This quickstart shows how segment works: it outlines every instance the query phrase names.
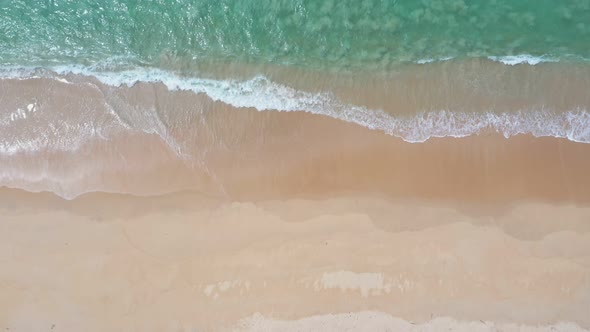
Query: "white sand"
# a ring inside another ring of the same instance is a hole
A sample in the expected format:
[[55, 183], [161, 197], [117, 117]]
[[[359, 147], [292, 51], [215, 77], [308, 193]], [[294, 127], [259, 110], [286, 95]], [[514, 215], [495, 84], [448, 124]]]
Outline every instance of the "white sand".
[[[137, 198], [115, 208], [99, 198], [69, 207], [27, 207], [27, 201], [0, 210], [0, 330], [21, 331], [84, 331], [212, 331], [242, 328], [252, 331], [368, 330], [435, 331], [450, 329], [461, 331], [515, 331], [522, 324], [543, 331], [553, 328], [561, 331], [590, 326], [590, 234], [584, 221], [590, 220], [590, 209], [570, 206], [524, 204], [494, 216], [462, 213], [450, 208], [431, 205], [390, 202], [373, 197], [350, 196], [325, 200], [297, 200], [198, 206], [197, 198], [158, 199], [149, 204]], [[528, 232], [531, 219], [537, 223], [537, 232]]]

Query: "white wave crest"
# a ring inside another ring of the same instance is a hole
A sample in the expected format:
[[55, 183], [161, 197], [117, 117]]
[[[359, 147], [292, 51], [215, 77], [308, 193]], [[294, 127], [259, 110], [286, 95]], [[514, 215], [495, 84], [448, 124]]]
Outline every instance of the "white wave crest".
[[515, 65], [521, 64], [536, 65], [541, 63], [552, 62], [558, 62], [559, 60], [551, 58], [544, 56], [536, 56], [525, 54], [520, 55], [500, 56], [489, 56], [488, 59], [508, 65], [514, 66]]
[[427, 64], [437, 62], [443, 62], [447, 61], [452, 60], [455, 58], [453, 57], [445, 57], [441, 58], [430, 58], [420, 59], [415, 62], [418, 64]]
[[[186, 77], [158, 69], [139, 69], [117, 72], [100, 72], [84, 67], [70, 66], [66, 67], [54, 67], [52, 75], [60, 75], [74, 74], [94, 77], [104, 84], [116, 87], [133, 85], [139, 82], [164, 84], [171, 91], [191, 91], [195, 93], [204, 93], [213, 100], [225, 103], [237, 108], [252, 108], [262, 111], [302, 111], [322, 115], [357, 124], [373, 130], [380, 130], [388, 134], [399, 137], [408, 142], [423, 142], [433, 137], [464, 137], [480, 133], [485, 130], [498, 132], [507, 138], [519, 134], [531, 134], [538, 137], [545, 136], [563, 138], [578, 142], [590, 143], [590, 114], [586, 109], [580, 108], [564, 112], [556, 112], [546, 109], [524, 110], [516, 112], [459, 112], [451, 110], [441, 110], [424, 112], [411, 116], [395, 116], [382, 110], [371, 109], [361, 106], [342, 103], [329, 92], [315, 93], [299, 90], [272, 81], [263, 76], [258, 76], [248, 80], [220, 80]], [[12, 77], [21, 78], [47, 75], [34, 70], [13, 70], [0, 72], [0, 77]]]

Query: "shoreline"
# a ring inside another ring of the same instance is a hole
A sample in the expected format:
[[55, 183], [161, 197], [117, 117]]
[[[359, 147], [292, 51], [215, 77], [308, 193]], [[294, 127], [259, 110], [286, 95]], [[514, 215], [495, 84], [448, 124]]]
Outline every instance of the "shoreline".
[[[76, 113], [79, 109], [63, 109], [61, 115], [76, 117], [72, 131], [54, 136], [34, 150], [0, 156], [4, 171], [0, 176], [0, 185], [32, 191], [52, 191], [65, 198], [72, 198], [86, 192], [116, 192], [147, 196], [187, 190], [199, 191], [215, 197], [251, 201], [279, 198], [312, 197], [334, 193], [359, 192], [373, 192], [395, 197], [430, 199], [465, 200], [509, 204], [512, 200], [585, 203], [590, 202], [590, 179], [585, 175], [590, 166], [590, 144], [572, 142], [565, 139], [519, 135], [507, 139], [498, 134], [487, 133], [461, 138], [433, 138], [423, 143], [409, 143], [381, 132], [328, 117], [301, 112], [261, 112], [251, 109], [237, 109], [188, 92], [169, 93], [161, 86], [139, 85], [130, 90], [115, 89], [113, 99], [134, 107], [118, 114], [127, 118], [116, 120], [128, 124], [138, 120], [137, 128], [129, 130], [110, 123], [114, 115], [108, 112], [97, 118], [97, 123], [107, 123], [111, 131], [103, 132], [94, 127], [95, 136], [91, 141], [79, 143], [78, 128], [92, 127], [84, 119], [97, 114]], [[60, 123], [57, 118], [51, 120], [40, 118], [9, 127], [2, 133], [12, 137], [17, 147], [31, 135], [37, 137], [38, 122]], [[154, 123], [161, 129], [151, 132], [143, 127]], [[53, 99], [54, 106], [75, 104]], [[99, 91], [80, 97], [99, 98]], [[167, 113], [158, 111], [159, 107], [171, 107]], [[39, 116], [53, 116], [58, 113], [49, 111]], [[144, 115], [139, 110], [151, 110]]]
[[[69, 199], [87, 192], [115, 192], [146, 196], [193, 190], [232, 200], [260, 200], [277, 198], [308, 197], [337, 192], [373, 192], [396, 197], [482, 201], [489, 202], [520, 200], [573, 202], [582, 204], [590, 201], [590, 194], [585, 190], [590, 184], [585, 172], [590, 166], [590, 144], [572, 142], [590, 137], [587, 129], [589, 98], [588, 68], [559, 64], [508, 66], [488, 61], [471, 60], [413, 66], [383, 75], [329, 74], [275, 67], [262, 68], [271, 81], [258, 86], [211, 82], [194, 91], [172, 91], [162, 83], [139, 82], [130, 86], [109, 86], [92, 77], [69, 75], [55, 79], [0, 79], [4, 93], [0, 113], [0, 161], [3, 165], [0, 185], [36, 192], [50, 191]], [[413, 138], [420, 140], [432, 137], [423, 143], [407, 143]], [[246, 72], [255, 72], [261, 68], [245, 68]], [[237, 71], [232, 66], [225, 74]], [[324, 115], [317, 110], [332, 110]]]

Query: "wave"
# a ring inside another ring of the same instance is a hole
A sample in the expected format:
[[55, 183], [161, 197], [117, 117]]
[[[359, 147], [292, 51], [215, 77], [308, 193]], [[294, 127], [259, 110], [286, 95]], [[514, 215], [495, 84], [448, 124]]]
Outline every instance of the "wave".
[[[567, 139], [577, 142], [590, 143], [590, 113], [584, 108], [573, 109], [565, 112], [558, 112], [548, 109], [526, 109], [514, 112], [498, 112], [494, 110], [473, 112], [460, 112], [452, 110], [441, 110], [421, 112], [411, 116], [399, 116], [390, 114], [383, 110], [345, 103], [339, 100], [331, 92], [322, 92], [316, 93], [298, 90], [283, 84], [272, 81], [264, 76], [257, 76], [247, 80], [218, 80], [182, 76], [172, 72], [159, 69], [141, 68], [117, 72], [95, 71], [88, 67], [76, 66], [51, 67], [51, 71], [36, 68], [5, 68], [0, 71], [0, 77], [13, 79], [50, 78], [69, 85], [68, 75], [77, 75], [94, 78], [111, 87], [132, 86], [138, 83], [164, 84], [169, 91], [191, 91], [197, 94], [205, 94], [212, 100], [230, 105], [236, 108], [251, 108], [261, 111], [277, 111], [290, 112], [301, 111], [330, 117], [363, 126], [369, 129], [378, 130], [412, 143], [424, 142], [432, 137], [464, 137], [485, 132], [496, 132], [508, 137], [520, 134], [529, 134], [539, 137], [547, 136]], [[28, 111], [36, 110], [36, 106], [27, 105], [28, 109], [6, 115], [7, 121], [25, 117]], [[2, 151], [14, 153], [14, 147], [9, 148], [5, 146]]]
[[[103, 71], [81, 66], [46, 68], [0, 68], [0, 84], [3, 88], [0, 97], [0, 159], [4, 165], [0, 168], [0, 185], [32, 191], [51, 191], [69, 200], [83, 193], [96, 191], [152, 195], [204, 187], [203, 192], [226, 193], [225, 180], [218, 180], [217, 161], [240, 153], [242, 139], [247, 144], [275, 140], [269, 134], [291, 119], [305, 118], [304, 122], [294, 122], [294, 126], [306, 125], [321, 118], [302, 116], [286, 117], [276, 112], [305, 112], [353, 123], [372, 130], [377, 130], [413, 143], [420, 143], [434, 137], [460, 137], [497, 132], [508, 138], [520, 134], [566, 138], [572, 141], [590, 143], [590, 112], [582, 107], [561, 111], [540, 107], [507, 112], [477, 110], [466, 112], [449, 109], [426, 111], [408, 115], [393, 114], [381, 109], [347, 103], [330, 92], [313, 92], [300, 90], [262, 76], [241, 80], [221, 80], [182, 76], [174, 72], [148, 68], [119, 71]], [[169, 170], [183, 180], [145, 182], [145, 174], [169, 174]], [[299, 133], [302, 127], [294, 127], [292, 133]], [[197, 179], [190, 183], [182, 177], [186, 172], [186, 179]], [[317, 135], [308, 141], [317, 143]]]
[[[530, 65], [532, 66], [544, 63], [551, 63], [558, 62], [562, 61], [558, 58], [545, 55], [539, 56], [535, 56], [528, 54], [521, 54], [519, 55], [495, 56], [489, 56], [485, 57], [486, 59], [508, 65], [512, 66], [522, 64]], [[431, 58], [421, 59], [414, 62], [420, 64], [427, 64], [439, 62], [444, 62], [457, 59], [456, 57], [447, 57], [435, 58]], [[562, 59], [584, 61], [585, 59], [573, 57], [565, 57]]]
[[[537, 56], [528, 54], [519, 54], [517, 55], [493, 56], [484, 56], [485, 59], [511, 66], [524, 64], [533, 66], [545, 63], [570, 62], [587, 62], [590, 60], [583, 57], [571, 55], [565, 55], [557, 57], [556, 56], [546, 55]], [[426, 64], [456, 60], [458, 57], [447, 56], [449, 57], [430, 58], [420, 59], [413, 62], [417, 64]]]
[[487, 58], [493, 61], [500, 62], [504, 64], [513, 66], [516, 65], [521, 64], [536, 65], [541, 63], [554, 62], [559, 62], [559, 59], [554, 58], [545, 56], [535, 56], [527, 54], [520, 54], [522, 55], [498, 56], [488, 56]]
[[454, 57], [444, 57], [440, 58], [430, 58], [420, 59], [416, 61], [415, 62], [415, 63], [420, 64], [426, 64], [438, 62], [443, 62], [455, 59]]

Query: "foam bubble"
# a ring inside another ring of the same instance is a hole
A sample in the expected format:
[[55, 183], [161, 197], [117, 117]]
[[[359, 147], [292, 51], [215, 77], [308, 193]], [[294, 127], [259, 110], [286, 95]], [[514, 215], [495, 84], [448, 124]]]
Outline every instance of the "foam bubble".
[[520, 64], [536, 65], [540, 63], [551, 62], [558, 62], [559, 60], [546, 57], [547, 56], [536, 56], [525, 54], [520, 55], [502, 56], [489, 56], [488, 59], [512, 66]]
[[441, 62], [448, 61], [454, 59], [453, 57], [444, 57], [442, 58], [431, 58], [421, 59], [416, 61], [417, 64], [425, 64], [437, 62]]

